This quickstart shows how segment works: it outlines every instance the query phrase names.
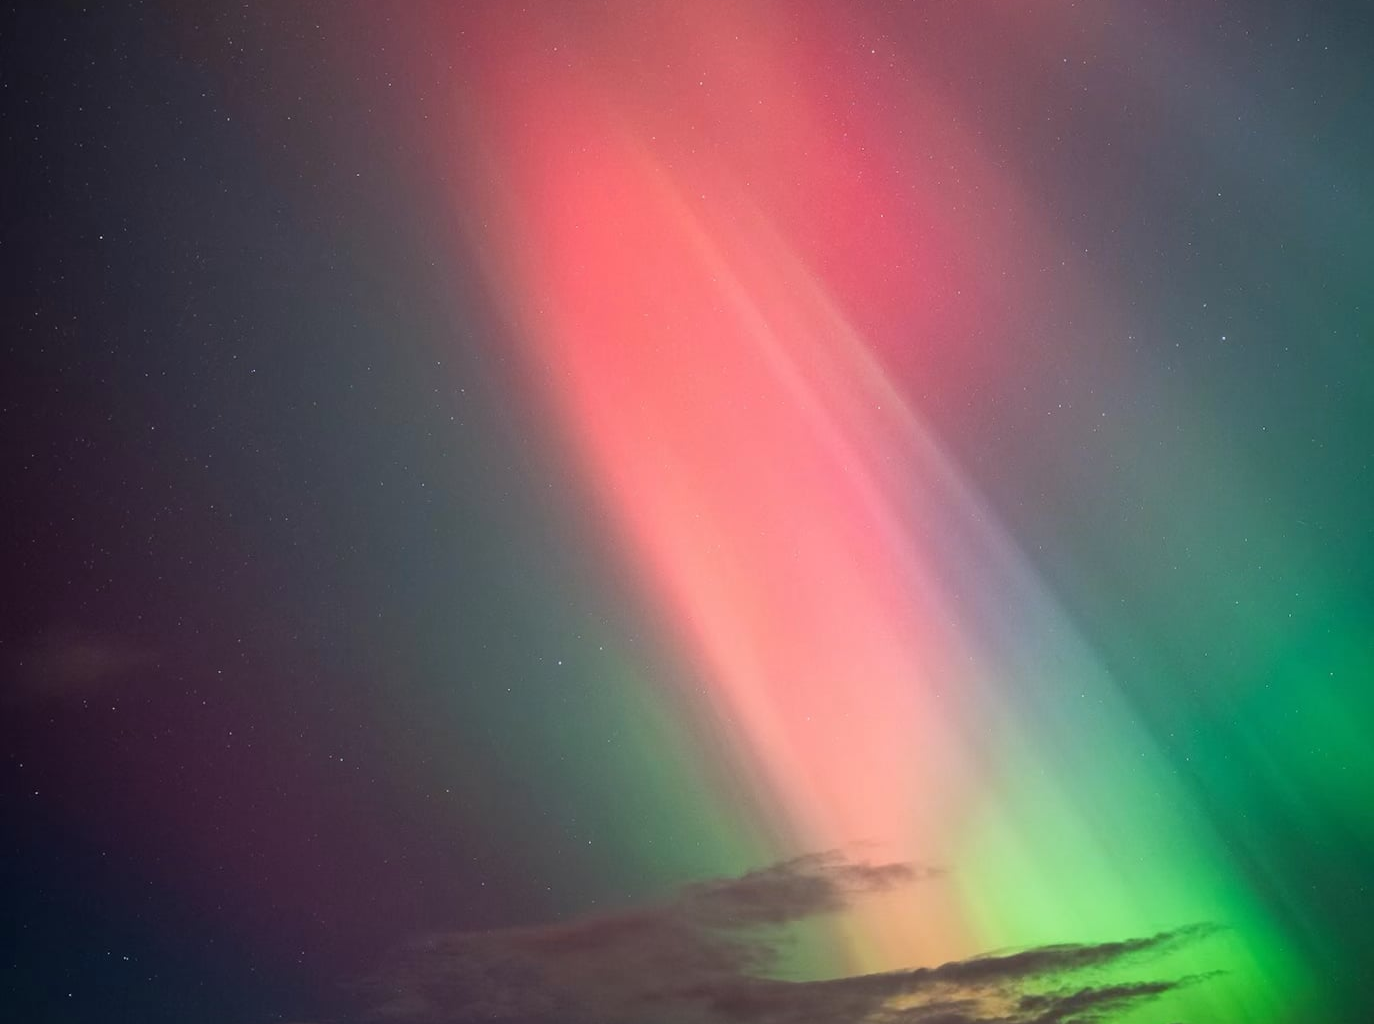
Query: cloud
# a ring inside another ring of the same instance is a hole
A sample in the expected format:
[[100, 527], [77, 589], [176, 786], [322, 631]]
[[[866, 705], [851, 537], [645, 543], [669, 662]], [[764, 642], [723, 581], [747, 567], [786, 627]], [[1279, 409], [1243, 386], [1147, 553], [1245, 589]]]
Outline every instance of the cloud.
[[771, 1024], [1105, 1024], [1124, 1011], [1200, 979], [1121, 980], [1119, 972], [1205, 938], [1217, 929], [1201, 924], [1119, 942], [1052, 945], [903, 970], [816, 981], [789, 981], [770, 976], [789, 926], [820, 915], [843, 912], [860, 899], [940, 875], [936, 870], [909, 865], [853, 863], [835, 852], [801, 857], [735, 877], [692, 884], [663, 903], [536, 927], [428, 935], [395, 952], [379, 970], [355, 986], [360, 1020], [396, 1024]]
[[865, 892], [875, 892], [940, 874], [938, 869], [916, 867], [899, 863], [876, 865], [850, 863], [837, 852], [806, 855], [731, 879], [717, 880], [685, 887], [675, 905], [703, 925], [731, 928], [753, 925], [779, 925], [824, 913], [837, 912], [846, 908], [854, 895]]
[[37, 700], [53, 699], [60, 700], [87, 697], [154, 663], [155, 659], [151, 651], [119, 638], [92, 632], [64, 628], [47, 631], [13, 659], [9, 696], [14, 699]]

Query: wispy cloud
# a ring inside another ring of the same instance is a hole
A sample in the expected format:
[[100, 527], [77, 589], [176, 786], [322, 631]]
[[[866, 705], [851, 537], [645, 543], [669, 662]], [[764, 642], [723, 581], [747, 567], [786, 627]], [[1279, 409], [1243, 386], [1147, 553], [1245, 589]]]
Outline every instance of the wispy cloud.
[[983, 1024], [1103, 1024], [1126, 1010], [1198, 980], [1190, 977], [1122, 980], [1121, 971], [1208, 937], [1216, 928], [1201, 924], [1119, 942], [1052, 945], [903, 970], [817, 981], [790, 981], [769, 977], [788, 925], [823, 914], [845, 911], [858, 898], [937, 875], [939, 871], [903, 864], [863, 864], [830, 852], [798, 858], [737, 877], [692, 884], [664, 903], [537, 927], [430, 935], [409, 944], [357, 987], [361, 1020], [399, 1024], [469, 1024], [477, 1021], [510, 1024]]
[[11, 658], [8, 698], [12, 700], [60, 700], [87, 697], [156, 662], [152, 652], [119, 637], [68, 628], [49, 630]]

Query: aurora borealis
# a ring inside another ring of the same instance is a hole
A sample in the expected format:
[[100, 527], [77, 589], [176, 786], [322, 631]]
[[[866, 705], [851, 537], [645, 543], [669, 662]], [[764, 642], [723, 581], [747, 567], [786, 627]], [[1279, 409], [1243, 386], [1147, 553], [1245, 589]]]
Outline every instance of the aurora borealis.
[[63, 7], [4, 16], [9, 262], [4, 449], [13, 525], [4, 539], [3, 874], [10, 940], [0, 975], [4, 1019], [629, 1024], [1355, 1024], [1374, 1007], [1374, 542], [1374, 311], [1373, 23], [1358, 5], [628, 0]]

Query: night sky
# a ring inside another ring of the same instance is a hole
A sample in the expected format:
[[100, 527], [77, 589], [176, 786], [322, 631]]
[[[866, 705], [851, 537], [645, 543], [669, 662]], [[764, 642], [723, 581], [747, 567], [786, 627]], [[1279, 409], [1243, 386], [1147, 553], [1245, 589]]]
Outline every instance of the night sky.
[[1365, 1024], [1374, 1002], [1374, 12], [1357, 3], [707, 0], [349, 3], [23, 4], [0, 15], [5, 359], [0, 381], [0, 802], [0, 1019], [18, 1022], [552, 1024]]

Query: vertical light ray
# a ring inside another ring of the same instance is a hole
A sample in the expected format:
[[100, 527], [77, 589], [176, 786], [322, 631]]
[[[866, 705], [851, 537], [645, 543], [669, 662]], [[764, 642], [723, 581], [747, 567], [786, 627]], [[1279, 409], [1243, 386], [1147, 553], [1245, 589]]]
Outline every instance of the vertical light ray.
[[[1116, 939], [1203, 920], [1238, 923], [1226, 949], [1178, 955], [1191, 973], [1223, 966], [1232, 976], [1175, 1001], [1179, 1011], [1268, 1013], [1298, 972], [1254, 898], [1231, 878], [1223, 849], [1090, 650], [941, 448], [884, 364], [876, 334], [892, 329], [948, 366], [1005, 331], [993, 296], [1029, 295], [1008, 257], [1034, 220], [935, 98], [871, 72], [846, 95], [810, 95], [798, 71], [803, 56], [840, 72], [853, 56], [825, 40], [861, 33], [856, 23], [806, 14], [770, 27], [765, 6], [739, 14], [662, 3], [542, 37], [526, 19], [494, 19], [481, 108], [500, 112], [483, 128], [489, 207], [500, 211], [481, 240], [542, 389], [646, 592], [679, 638], [714, 713], [738, 739], [795, 832], [796, 850], [876, 841], [918, 861], [949, 865], [954, 880], [865, 908], [846, 924], [849, 968], [882, 969], [969, 955], [995, 945]], [[879, 124], [848, 116], [853, 98], [876, 90], [905, 113]], [[905, 131], [934, 141], [941, 163], [914, 171]], [[889, 192], [906, 166], [900, 202]]]

